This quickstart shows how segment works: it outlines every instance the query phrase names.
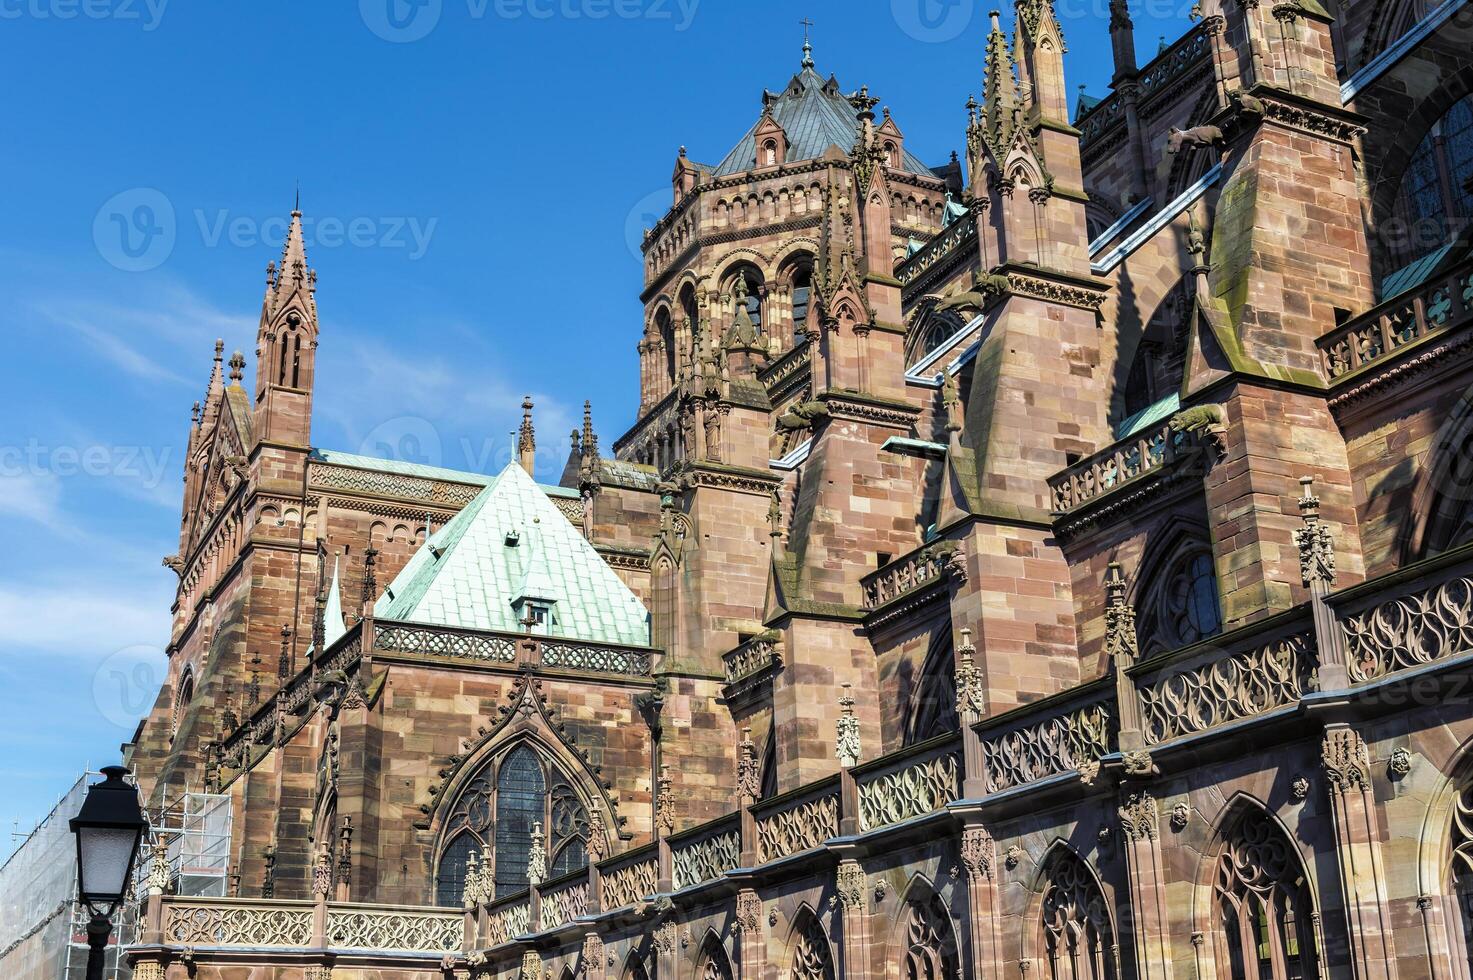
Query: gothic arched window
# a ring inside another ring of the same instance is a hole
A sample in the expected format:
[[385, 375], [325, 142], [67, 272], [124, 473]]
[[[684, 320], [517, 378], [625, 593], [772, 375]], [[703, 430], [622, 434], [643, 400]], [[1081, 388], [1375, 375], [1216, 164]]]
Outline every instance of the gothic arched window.
[[704, 950], [702, 966], [699, 974], [700, 980], [733, 980], [733, 972], [729, 958], [724, 948], [713, 936], [707, 942]]
[[955, 980], [961, 976], [959, 956], [949, 913], [939, 898], [933, 894], [924, 901], [910, 903], [906, 911], [903, 961], [903, 980]]
[[1447, 873], [1448, 880], [1444, 895], [1444, 907], [1450, 913], [1448, 917], [1452, 954], [1461, 951], [1473, 973], [1473, 781], [1465, 781], [1454, 799], [1451, 834], [1451, 858]]
[[1220, 943], [1234, 980], [1315, 980], [1319, 975], [1312, 924], [1314, 910], [1306, 876], [1290, 841], [1267, 814], [1254, 808], [1246, 808], [1227, 835], [1218, 863], [1215, 893], [1221, 926]]
[[492, 870], [497, 898], [528, 888], [527, 872], [534, 829], [543, 832], [550, 878], [574, 871], [587, 865], [588, 812], [572, 782], [530, 745], [523, 744], [486, 764], [463, 788], [450, 809], [442, 839], [446, 841], [437, 863], [436, 904], [457, 907], [461, 904], [467, 860], [473, 850]]
[[903, 744], [911, 745], [939, 735], [960, 730], [956, 708], [955, 666], [950, 625], [948, 622], [933, 635], [920, 675], [916, 680], [911, 695]]
[[192, 667], [186, 667], [183, 673], [179, 684], [172, 715], [171, 732], [176, 735], [183, 719], [184, 713], [193, 698], [195, 690], [195, 679]]
[[1222, 626], [1214, 564], [1210, 550], [1190, 539], [1183, 539], [1164, 560], [1157, 563], [1156, 571], [1147, 578], [1147, 587], [1137, 604], [1137, 618], [1142, 626], [1142, 651], [1153, 653], [1188, 645], [1218, 633]]
[[793, 270], [792, 277], [792, 288], [791, 292], [795, 342], [803, 339], [811, 306], [812, 284], [812, 265], [806, 262]]
[[1408, 222], [1405, 258], [1414, 259], [1440, 246], [1464, 227], [1473, 215], [1473, 192], [1467, 184], [1473, 176], [1473, 94], [1456, 102], [1442, 118], [1435, 123], [1413, 153], [1402, 179], [1399, 204]]
[[1060, 847], [1045, 865], [1041, 923], [1046, 963], [1046, 980], [1115, 980], [1116, 947], [1107, 904], [1093, 872], [1077, 855]]
[[761, 273], [755, 267], [743, 265], [729, 280], [728, 292], [735, 297], [741, 297], [756, 333], [761, 333], [763, 325], [762, 316], [762, 295], [765, 288]]
[[673, 383], [677, 371], [676, 361], [677, 357], [676, 342], [673, 325], [668, 309], [661, 309], [656, 314], [655, 322], [657, 334], [663, 349], [664, 360], [663, 364], [667, 381]]
[[835, 980], [831, 950], [827, 937], [818, 921], [811, 913], [807, 913], [802, 928], [798, 930], [794, 940], [791, 973], [793, 980]]

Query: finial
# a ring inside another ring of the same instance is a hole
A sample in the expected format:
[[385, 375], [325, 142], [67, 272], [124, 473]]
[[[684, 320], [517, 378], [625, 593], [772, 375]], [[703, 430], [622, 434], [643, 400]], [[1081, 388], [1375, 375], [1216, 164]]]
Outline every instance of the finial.
[[842, 712], [836, 721], [836, 755], [841, 768], [851, 768], [858, 764], [861, 750], [859, 722], [854, 713], [855, 700], [851, 694], [852, 685], [846, 682], [842, 686], [842, 692], [838, 702]]
[[1302, 526], [1293, 532], [1293, 539], [1299, 552], [1302, 582], [1305, 587], [1327, 592], [1336, 582], [1336, 568], [1333, 537], [1328, 526], [1322, 521], [1320, 513], [1320, 498], [1313, 493], [1314, 476], [1303, 476], [1299, 481], [1303, 489], [1302, 497], [1297, 501], [1302, 519]]
[[217, 363], [221, 361], [223, 353], [224, 343], [223, 339], [217, 338], [215, 342], [214, 353], [214, 359]]
[[1106, 655], [1119, 671], [1128, 668], [1136, 661], [1139, 651], [1134, 612], [1127, 599], [1128, 586], [1119, 561], [1112, 561], [1108, 564], [1104, 582], [1106, 601], [1105, 619], [1106, 639]]
[[532, 418], [533, 401], [530, 395], [525, 395], [522, 403], [523, 417], [518, 434], [517, 447], [521, 465], [530, 477], [533, 473], [535, 460], [535, 435]]
[[1000, 19], [1001, 13], [998, 9], [989, 10], [990, 30], [1000, 32]]
[[801, 68], [813, 68], [815, 63], [812, 57], [812, 47], [810, 37], [810, 30], [815, 22], [806, 17], [799, 21], [804, 30], [803, 58], [801, 64]]
[[229, 377], [232, 382], [238, 383], [242, 380], [245, 361], [243, 354], [238, 350], [232, 353], [229, 363], [230, 370]]
[[975, 647], [972, 641], [972, 630], [964, 627], [961, 631], [961, 644], [958, 651], [959, 661], [955, 669], [955, 686], [957, 698], [957, 712], [964, 718], [978, 718], [982, 715], [985, 703], [981, 671], [974, 662]]
[[192, 424], [198, 424], [201, 417], [201, 405], [199, 401], [194, 401], [191, 412], [191, 418]]
[[684, 144], [679, 147], [678, 156], [683, 159], [687, 157], [687, 148]]

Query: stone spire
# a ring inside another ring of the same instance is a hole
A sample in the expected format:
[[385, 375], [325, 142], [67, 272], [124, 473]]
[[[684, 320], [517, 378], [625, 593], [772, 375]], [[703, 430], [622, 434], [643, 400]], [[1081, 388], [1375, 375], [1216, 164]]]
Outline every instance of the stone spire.
[[527, 394], [522, 403], [523, 417], [519, 431], [517, 448], [520, 464], [529, 476], [534, 476], [535, 450], [535, 435], [532, 417], [533, 403], [531, 396]]
[[319, 332], [315, 302], [316, 275], [307, 262], [301, 211], [292, 211], [280, 265], [268, 264], [266, 290], [258, 332], [256, 354], [255, 424], [253, 434], [258, 441], [305, 447], [310, 445], [311, 397]]
[[1008, 49], [1007, 39], [1000, 25], [1000, 12], [993, 10], [989, 12], [990, 30], [987, 39], [984, 78], [983, 122], [986, 139], [997, 156], [1002, 157], [1003, 148], [1011, 137], [1018, 101], [1013, 59]]

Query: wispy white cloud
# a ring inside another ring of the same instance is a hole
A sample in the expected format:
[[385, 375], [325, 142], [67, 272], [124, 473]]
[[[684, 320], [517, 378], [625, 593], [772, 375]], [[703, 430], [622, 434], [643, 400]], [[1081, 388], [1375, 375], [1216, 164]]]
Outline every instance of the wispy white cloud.
[[221, 311], [184, 286], [176, 283], [163, 286], [145, 295], [96, 298], [51, 295], [31, 298], [27, 308], [41, 322], [71, 330], [85, 342], [83, 349], [136, 378], [188, 386], [198, 385], [204, 380], [180, 372], [180, 364], [197, 365], [215, 337], [251, 337], [255, 327], [253, 318]]
[[98, 580], [36, 585], [10, 580], [0, 581], [0, 620], [8, 625], [0, 634], [0, 656], [47, 653], [98, 661], [122, 649], [140, 645], [161, 648], [168, 638], [170, 623], [167, 574], [162, 574], [151, 584]]
[[0, 516], [12, 517], [35, 522], [54, 530], [63, 527], [60, 508], [61, 486], [56, 477], [48, 474], [12, 473], [0, 471]]

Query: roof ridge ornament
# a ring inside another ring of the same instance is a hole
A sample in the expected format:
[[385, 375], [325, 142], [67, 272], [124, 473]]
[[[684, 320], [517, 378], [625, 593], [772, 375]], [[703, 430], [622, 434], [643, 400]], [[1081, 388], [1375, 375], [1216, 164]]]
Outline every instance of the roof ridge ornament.
[[814, 21], [807, 17], [805, 17], [799, 21], [804, 28], [803, 58], [801, 64], [801, 68], [808, 69], [814, 69], [815, 63], [812, 54], [812, 46], [810, 36], [810, 30], [814, 25]]

